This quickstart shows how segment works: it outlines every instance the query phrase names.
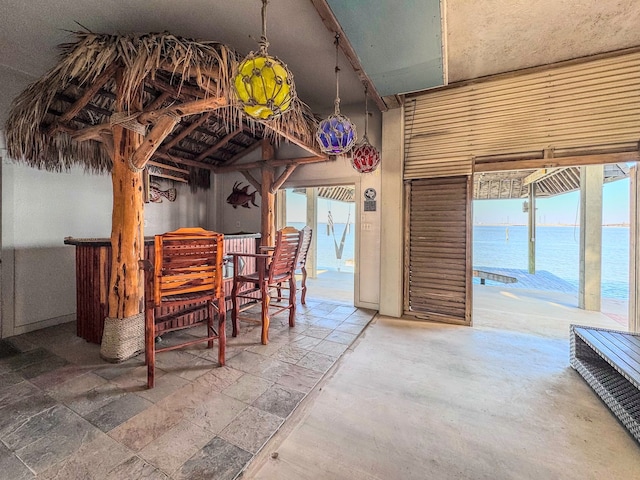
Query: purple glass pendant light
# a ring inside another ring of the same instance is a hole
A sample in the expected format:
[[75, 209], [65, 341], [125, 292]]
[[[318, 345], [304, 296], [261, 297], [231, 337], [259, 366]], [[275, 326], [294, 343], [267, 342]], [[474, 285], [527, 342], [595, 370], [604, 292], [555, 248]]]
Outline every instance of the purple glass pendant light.
[[316, 133], [316, 137], [319, 143], [322, 152], [331, 155], [339, 155], [344, 154], [351, 150], [357, 139], [357, 135], [355, 125], [345, 116], [340, 114], [339, 103], [340, 105], [339, 90], [339, 74], [338, 57], [339, 35], [336, 35], [336, 65], [335, 69], [336, 77], [336, 91], [335, 108], [334, 113], [321, 122]]
[[380, 155], [377, 149], [370, 144], [367, 136], [368, 126], [368, 118], [369, 114], [368, 109], [368, 101], [367, 90], [365, 86], [365, 130], [362, 142], [355, 148], [351, 159], [351, 163], [354, 169], [360, 173], [370, 173], [376, 170], [380, 163]]

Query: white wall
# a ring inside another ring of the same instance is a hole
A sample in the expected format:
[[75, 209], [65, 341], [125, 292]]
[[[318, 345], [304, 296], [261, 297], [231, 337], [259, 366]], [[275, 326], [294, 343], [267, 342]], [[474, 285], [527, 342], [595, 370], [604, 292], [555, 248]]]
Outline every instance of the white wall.
[[[354, 170], [348, 157], [338, 157], [334, 162], [311, 164], [297, 168], [286, 183], [285, 187], [317, 186], [347, 184], [355, 184], [356, 228], [355, 248], [356, 252], [354, 304], [360, 307], [378, 309], [380, 296], [380, 263], [381, 255], [380, 244], [383, 197], [381, 190], [381, 168], [370, 174], [360, 174]], [[364, 112], [361, 106], [354, 108], [343, 105], [340, 112], [349, 118], [356, 126], [359, 142], [364, 135]], [[370, 115], [367, 135], [370, 143], [381, 151], [381, 114]], [[376, 201], [377, 207], [375, 212], [364, 211], [364, 191], [368, 188], [374, 188], [377, 193]]]
[[[248, 186], [247, 193], [251, 194], [256, 190], [246, 179], [241, 173], [229, 173], [225, 174], [213, 175], [214, 179], [214, 192], [217, 208], [215, 212], [216, 219], [214, 229], [223, 233], [236, 233], [240, 232], [259, 233], [261, 229], [261, 196], [259, 191], [254, 194], [256, 207], [250, 201], [247, 208], [239, 206], [234, 207], [226, 201], [229, 196], [232, 192], [234, 184], [238, 181], [240, 189]], [[261, 156], [261, 149], [259, 148], [246, 156], [243, 162], [260, 160]], [[252, 173], [257, 181], [261, 182], [260, 170], [253, 170]]]
[[[2, 171], [2, 301], [3, 336], [8, 336], [75, 319], [75, 247], [62, 244], [66, 236], [80, 238], [109, 238], [111, 230], [112, 191], [110, 176], [85, 174], [81, 168], [75, 168], [68, 172], [57, 173], [42, 171], [3, 160]], [[177, 184], [177, 201], [145, 204], [145, 235], [149, 236], [182, 227], [197, 226], [207, 227], [207, 192], [201, 191], [193, 195], [186, 185]], [[160, 188], [165, 189], [172, 185], [163, 181]]]
[[387, 316], [400, 317], [403, 313], [404, 253], [404, 201], [403, 170], [404, 135], [403, 126], [404, 108], [398, 108], [383, 113], [383, 124], [382, 151], [383, 159], [381, 168], [382, 182], [382, 223], [384, 227], [381, 233], [381, 251], [385, 253], [381, 257], [381, 280], [380, 313]]

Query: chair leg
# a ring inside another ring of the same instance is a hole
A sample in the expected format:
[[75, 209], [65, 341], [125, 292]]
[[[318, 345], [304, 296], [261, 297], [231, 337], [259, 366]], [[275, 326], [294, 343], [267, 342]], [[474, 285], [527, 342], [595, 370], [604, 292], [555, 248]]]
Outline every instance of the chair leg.
[[301, 303], [302, 305], [306, 305], [306, 298], [307, 288], [306, 284], [307, 272], [305, 267], [302, 267], [301, 270], [302, 274], [301, 287]]
[[[215, 331], [214, 326], [215, 309], [214, 306], [213, 301], [207, 301], [207, 312], [208, 316], [207, 321], [207, 337], [211, 337]], [[214, 340], [212, 338], [207, 341], [207, 349], [213, 349], [214, 344]]]
[[262, 326], [261, 343], [265, 345], [268, 344], [268, 332], [270, 323], [269, 314], [268, 310], [270, 302], [269, 290], [267, 282], [262, 282], [260, 287], [261, 291], [261, 304], [262, 308], [261, 313]]
[[219, 348], [218, 355], [219, 365], [224, 366], [226, 361], [225, 357], [226, 353], [226, 303], [223, 295], [223, 298], [218, 300], [219, 309], [218, 310], [218, 350]]
[[292, 274], [289, 279], [289, 327], [295, 327], [296, 302], [296, 280], [295, 275]]
[[232, 336], [237, 337], [239, 330], [239, 306], [238, 302], [237, 295], [239, 288], [239, 283], [235, 279], [234, 281], [231, 295], [232, 297]]
[[278, 301], [281, 301], [283, 299], [282, 294], [282, 292], [281, 283], [278, 283], [277, 286], [277, 291]]
[[154, 308], [147, 308], [145, 314], [145, 361], [147, 365], [147, 385], [149, 389], [154, 388], [155, 372], [155, 333]]

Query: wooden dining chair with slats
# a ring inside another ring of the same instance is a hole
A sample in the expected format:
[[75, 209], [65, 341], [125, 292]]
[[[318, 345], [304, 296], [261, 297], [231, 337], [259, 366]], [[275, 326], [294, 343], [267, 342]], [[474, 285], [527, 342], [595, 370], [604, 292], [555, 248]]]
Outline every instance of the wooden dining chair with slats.
[[[306, 264], [312, 239], [312, 229], [308, 226], [306, 226], [301, 229], [303, 235], [296, 263], [295, 271], [301, 271], [301, 304], [306, 306], [306, 301], [307, 287], [306, 283], [307, 275]], [[278, 284], [277, 289], [277, 300], [279, 301], [283, 299], [282, 289], [285, 288], [282, 284]]]
[[[234, 266], [234, 272], [239, 272], [239, 258], [244, 257], [254, 257], [256, 261], [256, 272], [245, 274], [235, 274], [232, 292], [232, 313], [233, 337], [238, 336], [239, 330], [240, 312], [252, 307], [257, 301], [261, 306], [261, 316], [260, 321], [262, 325], [261, 342], [266, 345], [268, 341], [268, 334], [271, 315], [275, 315], [284, 311], [289, 310], [289, 327], [295, 326], [296, 301], [296, 283], [294, 274], [300, 246], [302, 242], [303, 232], [291, 227], [287, 227], [277, 232], [275, 245], [272, 252], [251, 254], [241, 253], [228, 253], [233, 256]], [[289, 285], [289, 295], [287, 305], [279, 306], [270, 306], [270, 290], [287, 281]], [[253, 299], [253, 303], [245, 304], [241, 310], [239, 298]], [[243, 317], [242, 320], [249, 321], [255, 321], [248, 317]], [[270, 307], [274, 310], [272, 314], [268, 311]], [[250, 284], [250, 288], [242, 289]]]
[[[213, 348], [215, 340], [218, 340], [218, 361], [221, 366], [225, 364], [225, 306], [222, 277], [224, 249], [223, 234], [212, 232], [199, 228], [183, 228], [175, 231], [155, 236], [154, 263], [153, 270], [146, 275], [145, 300], [145, 338], [148, 388], [153, 388], [155, 381], [155, 359], [156, 353], [180, 348], [207, 341], [207, 348]], [[206, 325], [206, 335], [200, 336], [173, 338], [164, 345], [165, 340], [158, 338], [163, 334], [192, 327], [201, 327]], [[217, 315], [217, 325], [213, 322]]]

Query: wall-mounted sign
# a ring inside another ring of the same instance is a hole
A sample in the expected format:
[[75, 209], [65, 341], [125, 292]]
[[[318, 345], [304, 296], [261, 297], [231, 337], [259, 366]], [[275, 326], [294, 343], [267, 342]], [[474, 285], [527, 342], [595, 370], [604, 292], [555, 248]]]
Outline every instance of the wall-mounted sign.
[[377, 195], [376, 189], [372, 188], [367, 188], [364, 192], [364, 211], [376, 211], [376, 201], [375, 199]]

